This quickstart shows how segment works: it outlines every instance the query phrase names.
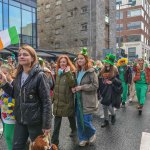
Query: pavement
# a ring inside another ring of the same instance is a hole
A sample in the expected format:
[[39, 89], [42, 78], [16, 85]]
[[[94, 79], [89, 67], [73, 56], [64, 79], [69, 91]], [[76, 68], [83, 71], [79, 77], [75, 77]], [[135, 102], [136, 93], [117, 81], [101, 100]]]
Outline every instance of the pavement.
[[[60, 133], [60, 145], [62, 150], [150, 150], [150, 99], [150, 94], [149, 94], [141, 116], [138, 115], [138, 112], [136, 108], [137, 103], [136, 102], [130, 103], [128, 103], [126, 108], [120, 108], [120, 109], [116, 111], [116, 123], [115, 125], [111, 125], [107, 128], [101, 128], [101, 124], [103, 121], [102, 117], [103, 113], [101, 107], [100, 110], [97, 114], [93, 116], [93, 123], [95, 127], [97, 130], [97, 139], [94, 145], [87, 145], [86, 147], [82, 148], [77, 145], [77, 141], [76, 140], [72, 140], [69, 136], [70, 131], [68, 119], [67, 118], [63, 118]], [[4, 139], [0, 139], [0, 150], [6, 150]]]

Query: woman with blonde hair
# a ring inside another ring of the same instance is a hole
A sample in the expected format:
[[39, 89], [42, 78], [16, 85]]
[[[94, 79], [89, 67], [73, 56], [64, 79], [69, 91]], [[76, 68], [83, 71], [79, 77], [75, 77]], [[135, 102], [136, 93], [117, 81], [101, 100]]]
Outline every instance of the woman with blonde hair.
[[74, 99], [74, 95], [71, 90], [75, 85], [75, 68], [71, 61], [67, 55], [60, 55], [57, 61], [56, 72], [56, 80], [54, 89], [53, 104], [53, 113], [55, 117], [54, 122], [54, 129], [52, 137], [52, 143], [56, 144], [57, 146], [59, 143], [59, 133], [61, 125], [62, 117], [68, 117], [69, 122], [70, 124], [71, 132], [70, 136], [72, 137], [76, 135], [76, 127], [75, 114]]
[[81, 52], [78, 54], [77, 67], [77, 86], [73, 88], [72, 89], [73, 92], [76, 93], [76, 114], [78, 131], [79, 145], [80, 146], [84, 146], [89, 143], [91, 144], [95, 142], [96, 138], [96, 130], [92, 123], [92, 114], [96, 112], [98, 108], [97, 90], [98, 88], [98, 78], [92, 65], [88, 57], [87, 48], [83, 48]]
[[[13, 139], [14, 131], [15, 122], [14, 111], [15, 100], [6, 93], [4, 91], [1, 96], [0, 94], [0, 102], [1, 114], [0, 114], [2, 119], [4, 131], [4, 135], [6, 142], [8, 150], [12, 150]], [[5, 64], [0, 67], [0, 68], [2, 72], [6, 75], [7, 80], [11, 85], [13, 81], [13, 70], [11, 66]]]
[[31, 141], [34, 141], [37, 136], [44, 133], [44, 134], [48, 134], [50, 132], [51, 126], [51, 110], [50, 89], [47, 77], [46, 76], [39, 66], [37, 56], [35, 51], [32, 47], [28, 45], [24, 45], [19, 48], [18, 55], [18, 61], [19, 63], [16, 71], [15, 78], [11, 86], [6, 77], [6, 75], [2, 72], [0, 72], [1, 78], [0, 76], [0, 80], [2, 83], [2, 88], [7, 94], [15, 99], [14, 113], [16, 121], [14, 133], [13, 146], [13, 150], [20, 149], [20, 150], [24, 150], [25, 149], [28, 137], [30, 137]]

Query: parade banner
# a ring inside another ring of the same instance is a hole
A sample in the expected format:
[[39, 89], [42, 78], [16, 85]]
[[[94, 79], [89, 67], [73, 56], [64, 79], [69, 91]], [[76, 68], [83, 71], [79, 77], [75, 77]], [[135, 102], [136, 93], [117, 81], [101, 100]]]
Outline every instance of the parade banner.
[[12, 27], [6, 30], [1, 31], [0, 34], [0, 50], [1, 50], [12, 44], [18, 44], [19, 42], [19, 36], [17, 32], [15, 25], [14, 27]]

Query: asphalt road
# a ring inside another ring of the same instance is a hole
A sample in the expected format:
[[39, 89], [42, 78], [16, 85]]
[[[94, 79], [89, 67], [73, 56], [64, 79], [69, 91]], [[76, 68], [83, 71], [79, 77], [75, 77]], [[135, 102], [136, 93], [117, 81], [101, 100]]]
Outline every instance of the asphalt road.
[[[150, 96], [149, 94], [145, 105], [143, 111], [143, 115], [139, 116], [136, 108], [136, 104], [135, 102], [127, 104], [127, 107], [116, 111], [116, 114], [117, 120], [115, 125], [111, 125], [107, 128], [101, 128], [101, 124], [103, 120], [101, 114], [102, 116], [102, 110], [99, 111], [98, 114], [94, 115], [93, 120], [93, 122], [97, 130], [97, 139], [95, 144], [91, 146], [87, 146], [83, 148], [81, 148], [77, 145], [77, 141], [72, 140], [69, 136], [70, 131], [69, 124], [67, 118], [63, 118], [62, 125], [60, 133], [60, 144], [62, 148], [62, 150], [140, 150], [142, 133], [145, 132], [150, 133]], [[7, 150], [3, 139], [0, 139], [0, 150]], [[150, 146], [145, 148], [141, 150], [150, 150]]]

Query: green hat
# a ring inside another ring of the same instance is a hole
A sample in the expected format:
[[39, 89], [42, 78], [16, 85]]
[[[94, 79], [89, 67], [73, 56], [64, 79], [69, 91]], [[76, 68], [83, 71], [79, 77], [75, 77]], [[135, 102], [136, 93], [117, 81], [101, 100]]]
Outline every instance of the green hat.
[[112, 54], [107, 54], [105, 60], [103, 60], [103, 62], [108, 63], [111, 65], [114, 65], [115, 60], [116, 56]]
[[40, 65], [41, 65], [45, 62], [44, 61], [40, 56], [38, 59]]
[[87, 48], [85, 46], [81, 51], [80, 53], [83, 55], [87, 56], [88, 55]]

